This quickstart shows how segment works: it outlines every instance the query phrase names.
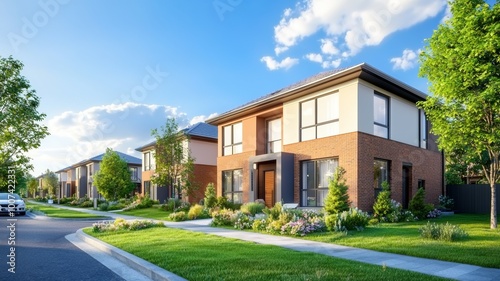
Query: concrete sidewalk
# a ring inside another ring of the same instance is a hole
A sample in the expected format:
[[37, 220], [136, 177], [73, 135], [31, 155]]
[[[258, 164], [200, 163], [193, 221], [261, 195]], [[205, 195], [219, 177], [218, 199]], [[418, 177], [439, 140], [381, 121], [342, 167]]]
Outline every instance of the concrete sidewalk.
[[[360, 262], [412, 271], [430, 275], [460, 280], [489, 281], [500, 280], [500, 269], [486, 268], [473, 265], [464, 264], [393, 254], [326, 243], [311, 241], [295, 238], [283, 236], [278, 236], [220, 228], [209, 227], [210, 220], [200, 220], [180, 222], [163, 222], [166, 226], [174, 228], [182, 229], [252, 242], [269, 245], [273, 245], [304, 252], [311, 252]], [[145, 219], [139, 217], [129, 216], [113, 213], [81, 209], [62, 206], [53, 206], [62, 208], [75, 210], [114, 218], [135, 219]]]

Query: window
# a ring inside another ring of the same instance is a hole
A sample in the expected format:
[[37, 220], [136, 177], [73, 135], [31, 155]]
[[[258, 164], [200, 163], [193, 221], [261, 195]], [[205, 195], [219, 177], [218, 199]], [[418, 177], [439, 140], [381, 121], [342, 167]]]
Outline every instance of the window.
[[311, 100], [305, 101], [300, 104], [300, 117], [301, 127], [300, 129], [301, 141], [305, 141], [334, 135], [338, 134], [339, 128], [339, 103], [337, 94], [328, 94]]
[[374, 160], [374, 181], [373, 185], [375, 192], [375, 198], [376, 198], [379, 192], [382, 191], [382, 184], [385, 180], [388, 183], [390, 183], [389, 176], [389, 162], [385, 160], [376, 160], [378, 159]]
[[338, 159], [322, 159], [324, 160], [306, 161], [302, 162], [301, 167], [301, 205], [304, 207], [319, 207], [324, 206], [324, 200], [327, 196], [329, 183], [335, 170], [338, 166]]
[[237, 170], [223, 171], [222, 178], [223, 176], [223, 196], [227, 198], [229, 202], [230, 201], [234, 203], [242, 203], [242, 169]]
[[154, 198], [153, 190], [151, 190], [151, 182], [149, 181], [144, 181], [144, 187], [143, 185], [144, 194], [149, 193], [152, 199], [153, 198]]
[[223, 127], [223, 155], [230, 155], [240, 153], [242, 152], [242, 123], [237, 123], [235, 124]]
[[275, 119], [267, 122], [268, 140], [268, 144], [267, 149], [268, 153], [272, 153], [281, 152], [281, 119]]
[[421, 179], [418, 179], [418, 189], [422, 188], [423, 189], [425, 190], [425, 180]]
[[374, 135], [385, 138], [389, 138], [389, 110], [388, 112], [389, 104], [389, 98], [380, 94], [376, 93], [374, 96]]
[[420, 143], [420, 147], [423, 148], [427, 148], [427, 122], [425, 114], [423, 110], [419, 110], [419, 117], [420, 121], [419, 128]]
[[138, 179], [138, 168], [136, 167], [129, 167], [129, 169], [131, 173], [131, 177], [132, 181], [137, 181]]
[[150, 151], [143, 154], [144, 160], [144, 165], [143, 170], [145, 171], [154, 170], [155, 168], [155, 164], [154, 153], [151, 151]]

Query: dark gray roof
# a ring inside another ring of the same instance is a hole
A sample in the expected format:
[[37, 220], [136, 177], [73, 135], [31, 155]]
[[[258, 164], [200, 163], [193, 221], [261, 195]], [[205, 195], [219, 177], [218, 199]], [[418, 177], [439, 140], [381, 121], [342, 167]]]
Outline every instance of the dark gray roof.
[[195, 136], [208, 138], [215, 139], [215, 141], [218, 137], [218, 133], [217, 126], [212, 125], [202, 122], [200, 122], [181, 130], [185, 135], [190, 136]]
[[366, 63], [362, 63], [351, 67], [339, 68], [319, 73], [304, 79], [298, 82], [285, 87], [279, 90], [256, 99], [245, 104], [223, 113], [205, 121], [210, 124], [215, 124], [220, 120], [224, 118], [244, 111], [250, 108], [262, 105], [275, 100], [285, 97], [294, 91], [324, 81], [337, 78], [355, 71], [361, 70], [365, 74], [359, 78], [372, 82], [378, 79], [377, 81], [385, 81], [392, 86], [398, 87], [400, 89], [404, 89], [408, 94], [403, 97], [408, 98], [422, 100], [426, 98], [426, 94], [388, 75]]
[[[217, 141], [218, 137], [218, 133], [217, 126], [212, 125], [202, 122], [200, 122], [180, 130], [179, 132], [181, 132], [186, 135], [191, 137], [194, 136], [212, 139]], [[156, 142], [156, 140], [154, 140], [150, 142], [135, 149], [137, 151], [141, 151], [145, 149], [146, 148], [154, 146]]]
[[[74, 164], [70, 166], [55, 172], [56, 173], [67, 171], [73, 168], [88, 164], [88, 163], [95, 162], [101, 162], [105, 153], [103, 153], [85, 160], [83, 160]], [[114, 151], [120, 156], [120, 158], [127, 162], [127, 164], [140, 165], [142, 165], [142, 159], [132, 156], [118, 151]]]

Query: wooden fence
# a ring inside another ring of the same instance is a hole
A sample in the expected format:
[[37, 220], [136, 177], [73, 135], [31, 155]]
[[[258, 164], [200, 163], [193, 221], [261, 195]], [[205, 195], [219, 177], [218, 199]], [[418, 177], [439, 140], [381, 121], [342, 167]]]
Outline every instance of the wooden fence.
[[[457, 213], [484, 214], [490, 214], [491, 193], [490, 186], [486, 184], [464, 184], [460, 185], [446, 185], [446, 192], [447, 196], [454, 199], [454, 208]], [[499, 184], [496, 184], [496, 190], [497, 212], [499, 208], [498, 206], [500, 202], [500, 197], [499, 193], [500, 189], [498, 188]]]

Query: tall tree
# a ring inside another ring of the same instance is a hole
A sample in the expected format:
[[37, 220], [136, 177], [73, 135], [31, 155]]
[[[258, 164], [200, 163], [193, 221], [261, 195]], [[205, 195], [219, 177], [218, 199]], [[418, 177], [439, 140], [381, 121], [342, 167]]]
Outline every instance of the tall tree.
[[491, 202], [490, 225], [492, 229], [497, 227], [496, 195], [495, 184], [500, 178], [500, 30], [500, 3], [490, 6], [483, 0], [455, 0], [449, 2], [452, 16], [440, 26], [427, 41], [427, 45], [421, 55], [421, 62], [420, 75], [428, 79], [430, 84], [429, 91], [434, 94], [418, 105], [426, 111], [428, 119], [432, 122], [432, 132], [439, 136], [438, 143], [440, 148], [446, 152], [460, 150], [465, 152], [464, 156], [467, 162], [475, 157], [479, 157], [484, 174], [491, 187]]
[[54, 172], [47, 169], [42, 178], [42, 189], [48, 193], [49, 197], [50, 197], [54, 196], [59, 185], [58, 177], [57, 176]]
[[[20, 61], [10, 58], [0, 58], [0, 170], [5, 170], [8, 168], [12, 168], [26, 172], [32, 168], [29, 157], [25, 156], [27, 151], [39, 147], [42, 139], [49, 134], [47, 127], [39, 123], [47, 116], [37, 111], [40, 101], [36, 94], [35, 90], [31, 89], [30, 83], [21, 73], [23, 65]], [[7, 179], [1, 176], [0, 181], [2, 188], [7, 185], [1, 184]]]
[[30, 175], [27, 182], [27, 197], [30, 197], [30, 193], [33, 198], [36, 196], [36, 192], [38, 187], [38, 181]]
[[94, 184], [99, 192], [103, 195], [106, 200], [115, 201], [120, 198], [126, 197], [129, 194], [134, 190], [134, 183], [132, 182], [131, 175], [127, 162], [121, 158], [118, 154], [110, 148], [107, 148], [105, 155], [104, 155], [98, 171], [94, 174], [93, 179]]
[[175, 191], [174, 197], [180, 198], [183, 192], [189, 195], [197, 188], [192, 181], [194, 165], [194, 159], [185, 143], [188, 139], [187, 136], [178, 130], [178, 126], [174, 118], [167, 118], [165, 125], [159, 129], [152, 129], [152, 136], [156, 138], [155, 155], [155, 163], [156, 161], [155, 173], [150, 180], [159, 186], [165, 186], [170, 188]]

